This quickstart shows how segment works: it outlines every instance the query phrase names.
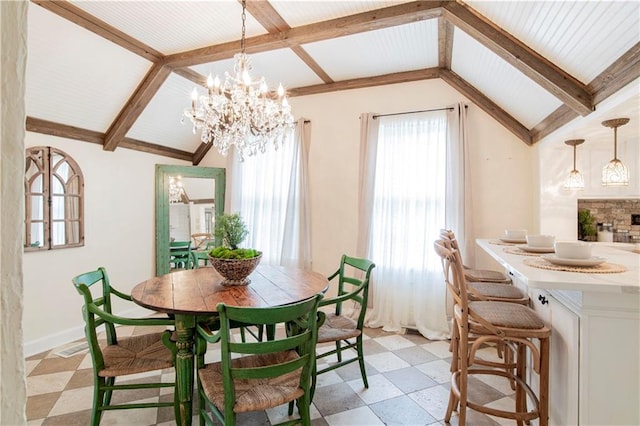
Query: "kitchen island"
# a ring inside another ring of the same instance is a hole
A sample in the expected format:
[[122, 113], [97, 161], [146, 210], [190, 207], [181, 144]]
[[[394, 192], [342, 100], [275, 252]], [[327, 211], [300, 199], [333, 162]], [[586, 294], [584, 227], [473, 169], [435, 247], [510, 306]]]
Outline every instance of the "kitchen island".
[[[543, 318], [552, 329], [550, 363], [550, 425], [640, 425], [640, 254], [603, 245], [594, 245], [593, 255], [606, 258], [608, 263], [623, 266], [626, 271], [613, 273], [591, 273], [559, 271], [530, 266], [532, 259], [538, 259], [539, 255], [515, 253], [514, 246], [504, 245], [497, 240], [479, 239], [476, 243], [503, 267], [517, 286], [528, 292], [533, 309]], [[537, 375], [531, 374], [532, 381]]]

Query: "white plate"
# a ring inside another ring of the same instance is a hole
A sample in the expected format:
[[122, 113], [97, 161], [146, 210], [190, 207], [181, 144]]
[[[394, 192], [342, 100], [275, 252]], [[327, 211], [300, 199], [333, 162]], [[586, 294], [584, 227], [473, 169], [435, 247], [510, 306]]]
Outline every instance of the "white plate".
[[528, 252], [537, 253], [553, 253], [555, 252], [554, 247], [535, 247], [529, 246], [526, 244], [522, 244], [524, 245], [518, 245], [517, 247], [524, 251]]
[[600, 257], [592, 257], [588, 259], [580, 259], [560, 258], [553, 254], [550, 254], [541, 256], [543, 259], [553, 264], [561, 265], [566, 266], [596, 266], [605, 262], [607, 259]]
[[500, 241], [507, 243], [515, 243], [513, 244], [522, 243], [526, 243], [526, 239], [513, 239], [503, 238], [499, 238]]

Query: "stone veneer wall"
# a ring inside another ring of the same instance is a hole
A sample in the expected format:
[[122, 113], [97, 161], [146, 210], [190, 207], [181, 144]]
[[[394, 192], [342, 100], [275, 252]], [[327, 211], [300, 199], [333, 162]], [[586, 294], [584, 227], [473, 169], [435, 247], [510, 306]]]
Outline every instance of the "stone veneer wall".
[[624, 230], [629, 231], [630, 242], [640, 242], [640, 225], [633, 225], [631, 215], [640, 215], [640, 199], [578, 199], [578, 209], [588, 209], [595, 218], [595, 223], [612, 223], [614, 231], [619, 230]]

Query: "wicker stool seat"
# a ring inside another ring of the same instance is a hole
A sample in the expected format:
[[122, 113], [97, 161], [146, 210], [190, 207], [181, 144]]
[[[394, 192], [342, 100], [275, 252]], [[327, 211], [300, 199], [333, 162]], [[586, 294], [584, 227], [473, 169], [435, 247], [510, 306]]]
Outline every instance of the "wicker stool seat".
[[[547, 426], [549, 409], [548, 393], [549, 379], [549, 343], [551, 331], [532, 309], [522, 304], [497, 301], [470, 301], [469, 284], [465, 278], [459, 254], [446, 241], [438, 240], [434, 243], [434, 249], [443, 260], [445, 281], [454, 301], [454, 331], [452, 337], [451, 385], [449, 401], [444, 420], [449, 423], [455, 409], [459, 412], [458, 424], [462, 426], [466, 424], [467, 408], [490, 415], [515, 420], [520, 424], [537, 419], [540, 426]], [[473, 382], [469, 382], [469, 376], [497, 376], [508, 380], [515, 389], [515, 400], [513, 410], [509, 411], [489, 407], [471, 399], [469, 389]], [[515, 368], [511, 368], [511, 363], [492, 363], [476, 358], [477, 351], [487, 343], [509, 348], [506, 354], [515, 354]], [[527, 359], [531, 362], [530, 369], [539, 375], [537, 394], [527, 380]], [[532, 407], [527, 407], [529, 401]]]
[[[464, 276], [468, 281], [477, 282], [490, 282], [506, 284], [511, 284], [511, 279], [506, 275], [499, 271], [483, 269], [476, 269], [463, 265]], [[443, 240], [447, 240], [451, 242], [452, 248], [460, 254], [459, 246], [453, 231], [446, 229], [440, 229], [440, 236]]]
[[519, 303], [525, 305], [529, 304], [529, 298], [527, 294], [515, 286], [496, 283], [484, 282], [467, 282], [470, 300], [487, 300], [508, 302], [515, 303]]

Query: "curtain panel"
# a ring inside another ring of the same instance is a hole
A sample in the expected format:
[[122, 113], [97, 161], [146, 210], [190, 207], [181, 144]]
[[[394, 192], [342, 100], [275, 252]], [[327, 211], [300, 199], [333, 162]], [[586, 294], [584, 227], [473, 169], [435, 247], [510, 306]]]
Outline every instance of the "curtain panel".
[[227, 161], [228, 179], [227, 198], [228, 213], [239, 213], [249, 228], [249, 234], [242, 245], [263, 251], [262, 263], [310, 269], [311, 265], [310, 221], [311, 217], [308, 184], [308, 159], [310, 143], [310, 120], [301, 119], [296, 122], [295, 128], [286, 135], [277, 150], [272, 148], [253, 157], [247, 157], [243, 163], [233, 149]]
[[446, 227], [453, 230], [459, 238], [467, 262], [473, 263], [473, 231], [468, 136], [465, 105], [458, 104], [452, 107], [437, 111], [380, 116], [371, 113], [361, 114], [359, 221], [357, 255], [371, 259], [377, 265], [371, 286], [372, 298], [366, 321], [367, 326], [398, 332], [406, 328], [414, 328], [429, 339], [447, 339], [450, 335], [448, 319], [449, 304], [440, 261], [433, 249], [433, 241], [438, 238], [440, 229]]

